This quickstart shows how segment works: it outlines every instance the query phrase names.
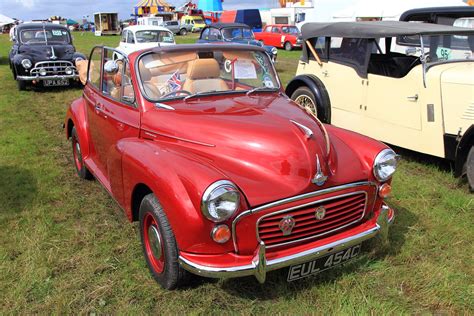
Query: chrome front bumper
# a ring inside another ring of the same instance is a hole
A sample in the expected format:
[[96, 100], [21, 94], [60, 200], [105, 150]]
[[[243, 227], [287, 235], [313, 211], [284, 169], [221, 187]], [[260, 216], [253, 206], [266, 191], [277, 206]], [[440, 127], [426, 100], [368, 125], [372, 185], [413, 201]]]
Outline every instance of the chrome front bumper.
[[195, 263], [181, 256], [179, 258], [180, 265], [186, 270], [194, 274], [205, 277], [216, 278], [233, 278], [254, 275], [260, 283], [264, 283], [266, 278], [266, 273], [275, 270], [302, 263], [308, 262], [319, 258], [331, 253], [345, 249], [375, 237], [379, 237], [384, 245], [388, 243], [388, 234], [389, 226], [392, 222], [394, 217], [393, 210], [390, 219], [389, 217], [391, 209], [385, 205], [381, 209], [376, 221], [376, 225], [373, 227], [355, 235], [318, 247], [292, 255], [268, 260], [266, 257], [266, 248], [263, 242], [258, 245], [251, 263], [246, 265], [227, 267], [222, 268], [205, 266]]
[[56, 75], [36, 76], [17, 76], [17, 79], [20, 80], [30, 81], [37, 80], [37, 81], [44, 80], [48, 80], [67, 79], [75, 79], [79, 78], [79, 75], [77, 74], [74, 74], [70, 75]]

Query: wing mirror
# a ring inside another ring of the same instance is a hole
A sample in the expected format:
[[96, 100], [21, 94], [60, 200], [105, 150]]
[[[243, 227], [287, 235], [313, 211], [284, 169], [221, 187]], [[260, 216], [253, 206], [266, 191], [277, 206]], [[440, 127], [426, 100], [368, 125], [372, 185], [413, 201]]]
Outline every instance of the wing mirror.
[[112, 75], [117, 73], [119, 69], [119, 67], [116, 61], [114, 60], [110, 60], [106, 62], [104, 66], [104, 70], [107, 74]]

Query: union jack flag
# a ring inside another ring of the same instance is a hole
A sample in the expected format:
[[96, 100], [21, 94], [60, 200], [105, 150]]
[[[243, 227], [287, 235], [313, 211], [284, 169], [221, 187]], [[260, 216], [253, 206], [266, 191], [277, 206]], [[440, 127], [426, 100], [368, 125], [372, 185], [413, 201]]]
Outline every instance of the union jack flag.
[[170, 88], [171, 91], [174, 91], [181, 90], [183, 82], [181, 80], [179, 71], [176, 71], [168, 80], [168, 84]]

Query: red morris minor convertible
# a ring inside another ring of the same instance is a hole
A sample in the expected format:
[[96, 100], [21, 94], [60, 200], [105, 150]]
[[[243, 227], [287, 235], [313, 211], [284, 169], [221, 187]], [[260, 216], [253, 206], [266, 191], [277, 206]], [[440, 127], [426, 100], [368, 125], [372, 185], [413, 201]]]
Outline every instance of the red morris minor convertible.
[[80, 178], [96, 178], [124, 210], [130, 221], [139, 221], [144, 257], [153, 276], [164, 288], [172, 289], [185, 283], [189, 274], [220, 278], [254, 275], [263, 284], [268, 271], [289, 267], [288, 278], [289, 282], [327, 269], [351, 259], [359, 254], [363, 242], [376, 236], [383, 237], [380, 242], [386, 241], [388, 227], [395, 214], [383, 201], [391, 189], [391, 178], [396, 169], [398, 156], [382, 143], [349, 131], [320, 123], [317, 118], [285, 96], [272, 62], [262, 48], [245, 45], [176, 45], [136, 52], [126, 56], [113, 48], [95, 47], [89, 57], [88, 77], [82, 97], [70, 104], [65, 121], [67, 138], [71, 139], [75, 167]]

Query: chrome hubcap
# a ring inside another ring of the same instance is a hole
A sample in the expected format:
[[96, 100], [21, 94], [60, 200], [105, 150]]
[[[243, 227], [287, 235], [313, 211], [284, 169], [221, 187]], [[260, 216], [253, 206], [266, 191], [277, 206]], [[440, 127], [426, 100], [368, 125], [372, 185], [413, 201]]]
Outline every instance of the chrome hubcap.
[[83, 159], [82, 158], [81, 154], [81, 150], [80, 146], [78, 142], [77, 141], [75, 145], [76, 149], [76, 153], [78, 157], [79, 160]]
[[150, 247], [152, 251], [153, 255], [156, 259], [160, 259], [162, 255], [162, 248], [160, 235], [157, 228], [155, 226], [151, 225], [148, 229], [148, 236]]
[[296, 98], [295, 102], [304, 108], [307, 112], [311, 112], [315, 115], [317, 115], [316, 106], [310, 97], [306, 95], [301, 95]]

